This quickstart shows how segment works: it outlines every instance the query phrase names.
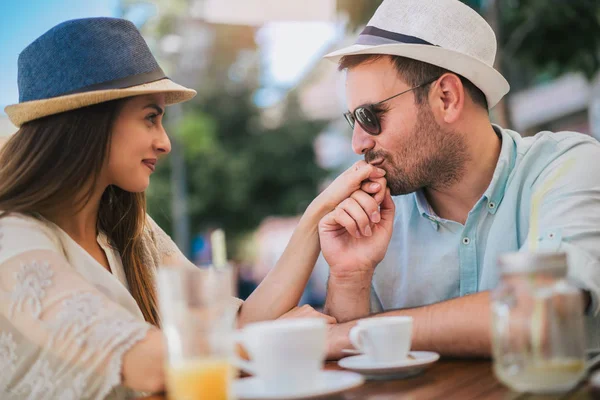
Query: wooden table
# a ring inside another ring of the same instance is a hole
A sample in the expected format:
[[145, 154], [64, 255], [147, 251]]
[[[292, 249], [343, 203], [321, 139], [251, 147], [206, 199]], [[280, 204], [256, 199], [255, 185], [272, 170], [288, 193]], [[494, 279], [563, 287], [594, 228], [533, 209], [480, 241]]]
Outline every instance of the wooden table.
[[[368, 381], [362, 386], [339, 395], [323, 398], [331, 400], [390, 400], [394, 399], [421, 400], [435, 399], [454, 400], [484, 399], [501, 400], [556, 400], [571, 399], [575, 400], [594, 399], [600, 399], [600, 393], [593, 392], [585, 382], [570, 393], [559, 395], [535, 395], [516, 393], [509, 390], [496, 379], [492, 371], [492, 365], [490, 361], [485, 361], [442, 359], [420, 375], [411, 378], [400, 380], [378, 381]], [[166, 400], [167, 396], [154, 396], [145, 398], [142, 400]], [[335, 363], [328, 363], [325, 369], [334, 370], [340, 369]]]

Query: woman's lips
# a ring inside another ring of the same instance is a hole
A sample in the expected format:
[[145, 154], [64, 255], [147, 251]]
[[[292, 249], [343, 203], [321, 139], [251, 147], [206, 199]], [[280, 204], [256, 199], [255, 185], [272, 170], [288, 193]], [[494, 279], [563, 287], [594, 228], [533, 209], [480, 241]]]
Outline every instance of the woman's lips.
[[142, 163], [146, 165], [152, 172], [154, 172], [156, 167], [156, 160], [154, 159], [144, 159], [146, 160], [142, 160]]

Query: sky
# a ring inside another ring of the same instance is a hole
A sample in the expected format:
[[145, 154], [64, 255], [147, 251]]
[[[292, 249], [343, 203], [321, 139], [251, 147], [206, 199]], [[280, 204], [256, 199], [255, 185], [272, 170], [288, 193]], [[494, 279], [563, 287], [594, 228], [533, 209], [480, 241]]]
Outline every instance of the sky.
[[[69, 19], [100, 16], [117, 16], [119, 0], [96, 0], [90, 1], [74, 0], [1, 0], [2, 5], [0, 12], [0, 115], [6, 105], [18, 102], [17, 76], [17, 61], [19, 53], [32, 41], [57, 24]], [[275, 87], [292, 87], [322, 51], [324, 46], [334, 38], [338, 32], [332, 24], [315, 22], [293, 23], [282, 22], [268, 24], [261, 32], [261, 45], [268, 61], [267, 75]]]
[[72, 0], [0, 0], [2, 4], [0, 11], [0, 109], [3, 109], [6, 105], [18, 102], [17, 75], [17, 61], [19, 53], [31, 42], [57, 24], [70, 19], [99, 16], [116, 16], [118, 0], [96, 0], [92, 1]]
[[265, 35], [265, 43], [263, 47], [267, 52], [266, 57], [269, 63], [269, 70], [272, 78], [281, 84], [293, 84], [298, 76], [303, 74], [306, 67], [312, 64], [315, 55], [328, 47], [339, 32], [335, 24], [324, 22], [273, 22], [264, 26], [258, 36]]
[[267, 107], [279, 101], [290, 87], [294, 86], [297, 82], [314, 64], [329, 48], [332, 42], [341, 33], [338, 25], [326, 22], [273, 22], [263, 26], [256, 36], [263, 52], [263, 56], [266, 61], [266, 84], [264, 88], [256, 93], [255, 99], [256, 105]]

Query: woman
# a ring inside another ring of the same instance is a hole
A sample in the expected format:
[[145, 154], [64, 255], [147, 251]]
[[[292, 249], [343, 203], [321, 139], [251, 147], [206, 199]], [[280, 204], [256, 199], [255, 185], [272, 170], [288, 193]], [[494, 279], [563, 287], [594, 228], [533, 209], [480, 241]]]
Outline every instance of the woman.
[[[45, 399], [124, 398], [129, 390], [152, 391], [164, 389], [163, 367], [165, 354], [156, 301], [154, 277], [158, 265], [185, 265], [189, 263], [169, 238], [146, 214], [144, 191], [159, 158], [170, 151], [170, 143], [161, 123], [166, 105], [191, 99], [196, 93], [170, 81], [159, 68], [136, 28], [128, 21], [104, 18], [69, 21], [57, 26], [29, 45], [19, 57], [19, 103], [5, 108], [8, 115], [20, 129], [0, 151], [0, 373], [0, 397]], [[286, 316], [316, 315], [313, 309], [294, 310], [319, 252], [317, 225], [320, 219], [350, 195], [360, 190], [373, 194], [372, 202], [381, 202], [385, 185], [383, 171], [362, 162], [346, 172], [309, 205], [279, 263], [239, 310], [239, 323], [278, 318], [292, 310]]]

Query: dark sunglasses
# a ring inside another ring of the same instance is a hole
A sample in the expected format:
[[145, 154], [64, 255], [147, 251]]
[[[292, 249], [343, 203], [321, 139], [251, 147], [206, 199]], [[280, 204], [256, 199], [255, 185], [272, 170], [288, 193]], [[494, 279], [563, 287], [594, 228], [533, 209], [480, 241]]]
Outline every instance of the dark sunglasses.
[[381, 128], [375, 107], [403, 94], [435, 82], [440, 77], [438, 77], [390, 97], [377, 103], [367, 104], [358, 107], [352, 112], [345, 112], [343, 115], [353, 130], [356, 122], [368, 133], [372, 135], [377, 135], [381, 133]]

